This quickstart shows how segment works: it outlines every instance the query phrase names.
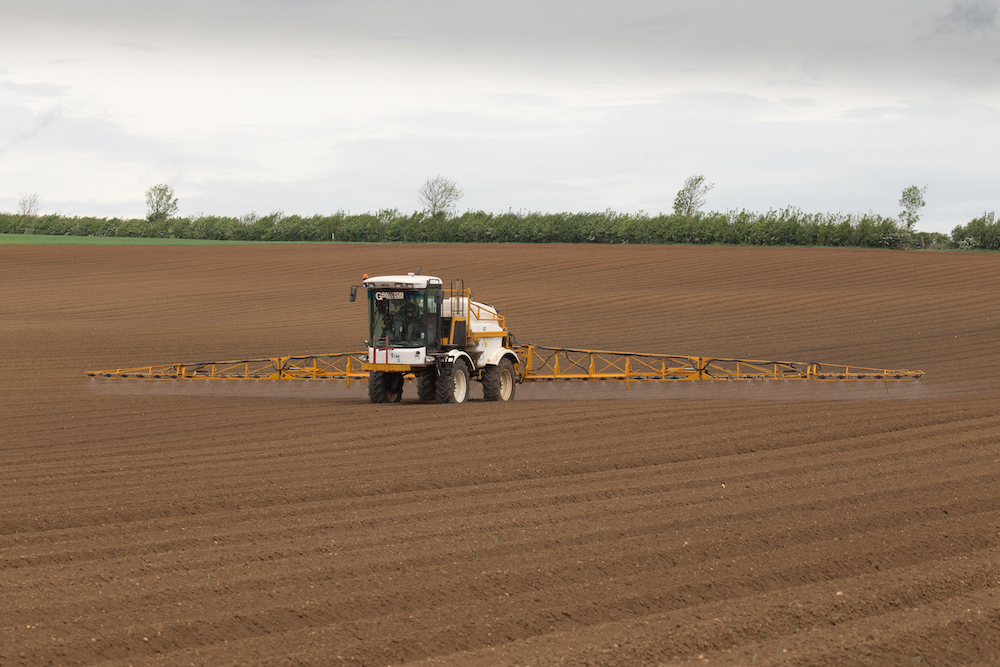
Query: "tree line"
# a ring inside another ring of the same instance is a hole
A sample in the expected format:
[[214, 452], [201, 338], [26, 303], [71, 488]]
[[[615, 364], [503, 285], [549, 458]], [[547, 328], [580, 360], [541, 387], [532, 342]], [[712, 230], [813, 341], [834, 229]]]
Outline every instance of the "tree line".
[[950, 238], [942, 234], [915, 232], [928, 186], [904, 188], [899, 203], [903, 210], [896, 219], [875, 214], [810, 214], [793, 207], [760, 213], [743, 210], [723, 213], [701, 213], [713, 185], [701, 174], [689, 177], [675, 197], [673, 214], [618, 213], [610, 210], [600, 213], [490, 213], [474, 210], [455, 216], [456, 203], [465, 194], [455, 181], [441, 176], [429, 178], [417, 193], [424, 210], [406, 215], [395, 209], [352, 215], [341, 212], [328, 216], [285, 216], [281, 211], [266, 215], [177, 217], [178, 199], [167, 184], [153, 185], [145, 191], [148, 213], [145, 219], [96, 218], [38, 214], [41, 200], [38, 194], [21, 196], [18, 214], [0, 214], [0, 233], [248, 241], [408, 243], [581, 243], [779, 245], [840, 246], [884, 248], [908, 248], [942, 244], [961, 249], [1000, 249], [1000, 230], [992, 212], [954, 229]]
[[[0, 233], [250, 241], [450, 243], [557, 243], [799, 245], [898, 248], [950, 240], [942, 235], [914, 233], [896, 219], [875, 214], [813, 214], [793, 207], [761, 213], [746, 211], [722, 213], [668, 214], [620, 213], [609, 210], [601, 213], [558, 213], [512, 212], [496, 214], [477, 210], [451, 216], [421, 212], [404, 214], [395, 209], [366, 213], [303, 217], [275, 212], [268, 215], [177, 217], [152, 215], [144, 219], [105, 218], [45, 215], [0, 214]], [[976, 247], [991, 247], [981, 241]]]

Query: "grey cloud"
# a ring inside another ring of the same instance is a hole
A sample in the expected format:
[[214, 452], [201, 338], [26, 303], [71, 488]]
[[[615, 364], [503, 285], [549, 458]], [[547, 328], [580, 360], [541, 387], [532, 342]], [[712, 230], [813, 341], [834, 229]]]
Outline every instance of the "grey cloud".
[[797, 97], [793, 98], [785, 98], [781, 100], [782, 103], [790, 107], [797, 108], [813, 108], [819, 105], [817, 99], [809, 97]]
[[0, 158], [2, 158], [14, 147], [32, 138], [37, 136], [45, 129], [57, 121], [61, 115], [61, 111], [58, 107], [54, 107], [42, 113], [37, 114], [27, 129], [14, 132], [13, 136], [0, 145]]
[[855, 121], [878, 121], [890, 118], [894, 118], [906, 115], [910, 112], [909, 108], [900, 106], [888, 106], [884, 107], [868, 107], [851, 109], [842, 113], [840, 117], [844, 120]]
[[85, 62], [86, 58], [61, 58], [63, 59], [52, 60], [45, 63], [45, 65], [51, 67], [64, 65], [71, 64], [75, 64]]
[[97, 118], [80, 118], [64, 112], [62, 106], [54, 106], [41, 113], [34, 113], [24, 106], [0, 107], [0, 117], [14, 118], [21, 127], [0, 139], [0, 160], [13, 150], [22, 151], [42, 151], [53, 154], [86, 155], [97, 163], [102, 160], [147, 163], [168, 168], [184, 162], [186, 156], [178, 156], [176, 151], [169, 143], [131, 133], [113, 121]]
[[8, 81], [0, 81], [0, 93], [10, 93], [14, 95], [28, 97], [58, 97], [64, 95], [69, 91], [69, 87], [65, 85], [46, 83], [16, 83]]
[[396, 33], [387, 33], [383, 34], [375, 33], [371, 33], [369, 38], [379, 42], [414, 42], [418, 40], [415, 36]]
[[634, 22], [623, 27], [632, 30], [640, 30], [646, 32], [653, 32], [662, 36], [676, 33], [681, 29], [690, 23], [689, 18], [679, 14], [656, 14], [644, 18], [640, 21]]
[[[740, 70], [760, 61], [787, 63], [797, 78], [812, 79], [848, 63], [857, 66], [910, 42], [899, 19], [900, 11], [932, 23], [937, 0], [887, 0], [874, 7], [864, 0], [844, 0], [834, 8], [772, 0], [717, 0], [707, 3], [654, 0], [621, 0], [615, 3], [582, 3], [565, 0], [510, 0], [502, 6], [448, 1], [417, 3], [406, 0], [377, 0], [367, 3], [313, 0], [215, 0], [177, 0], [168, 6], [148, 0], [97, 0], [85, 4], [74, 0], [38, 0], [28, 3], [0, 0], [0, 14], [15, 20], [70, 26], [78, 34], [92, 34], [95, 29], [130, 48], [149, 49], [157, 45], [213, 48], [302, 50], [308, 53], [349, 53], [358, 59], [371, 55], [450, 62], [475, 60], [490, 69], [541, 72], [560, 79], [661, 73], [691, 70]], [[958, 0], [940, 24], [954, 30], [973, 30], [996, 23], [995, 0]], [[843, 36], [847, 33], [858, 41], [844, 52]]]
[[938, 19], [937, 24], [937, 32], [960, 32], [971, 33], [977, 31], [983, 31], [995, 28], [998, 11], [996, 3], [990, 0], [955, 0], [948, 14]]
[[151, 44], [132, 42], [126, 43], [119, 43], [115, 45], [122, 49], [126, 50], [150, 53], [164, 51], [163, 48]]

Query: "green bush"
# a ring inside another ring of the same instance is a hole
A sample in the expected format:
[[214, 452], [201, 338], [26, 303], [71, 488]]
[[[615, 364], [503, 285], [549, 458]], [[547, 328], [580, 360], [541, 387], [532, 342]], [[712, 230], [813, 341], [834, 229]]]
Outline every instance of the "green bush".
[[970, 221], [967, 225], [955, 227], [951, 236], [953, 243], [960, 248], [975, 249], [1000, 250], [1000, 226], [997, 222], [995, 212], [984, 212], [983, 215]]

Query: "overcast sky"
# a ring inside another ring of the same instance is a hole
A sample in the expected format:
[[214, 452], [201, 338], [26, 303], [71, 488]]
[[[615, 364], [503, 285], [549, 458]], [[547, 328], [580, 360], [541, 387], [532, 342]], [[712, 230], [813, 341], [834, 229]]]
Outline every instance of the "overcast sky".
[[946, 232], [1000, 204], [1000, 0], [843, 0], [820, 3], [797, 0], [464, 1], [176, 0], [168, 3], [139, 0], [0, 0], [0, 211], [15, 211], [21, 194], [39, 193], [43, 212], [104, 216], [145, 216], [144, 189], [167, 182], [180, 198], [180, 214], [303, 214], [418, 209], [417, 190], [427, 177], [439, 174], [456, 180], [466, 191], [459, 210], [668, 212], [686, 176], [703, 173], [714, 184], [707, 210], [798, 208], [811, 212], [872, 212], [895, 216], [903, 187], [928, 185], [920, 230]]

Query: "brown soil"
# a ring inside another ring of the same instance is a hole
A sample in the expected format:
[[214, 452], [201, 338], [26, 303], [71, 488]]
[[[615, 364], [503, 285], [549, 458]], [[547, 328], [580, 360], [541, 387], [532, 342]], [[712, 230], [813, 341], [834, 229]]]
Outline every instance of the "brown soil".
[[[0, 246], [0, 334], [5, 345], [0, 381], [0, 664], [265, 664], [592, 665], [723, 664], [968, 664], [1000, 661], [1000, 316], [1000, 255], [824, 249], [544, 246], [344, 246], [328, 245], [207, 247]], [[668, 392], [585, 386], [520, 389], [513, 404], [417, 405], [412, 387], [401, 405], [369, 405], [361, 388], [222, 384], [190, 390], [167, 384], [90, 380], [84, 371], [137, 365], [354, 350], [365, 337], [363, 306], [348, 303], [348, 289], [360, 276], [417, 269], [446, 278], [463, 277], [479, 299], [499, 307], [521, 343], [924, 369], [927, 378], [899, 394], [860, 385], [672, 386]]]

